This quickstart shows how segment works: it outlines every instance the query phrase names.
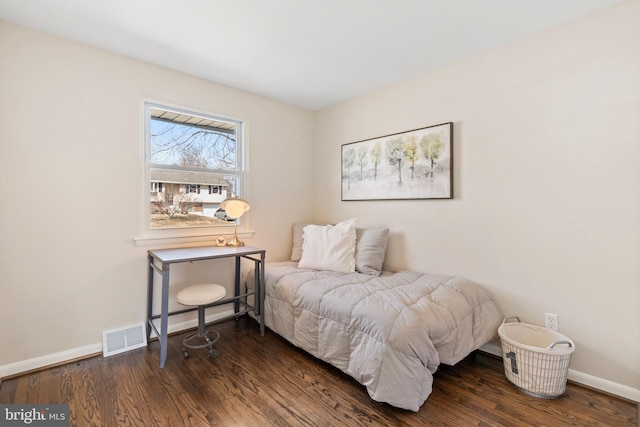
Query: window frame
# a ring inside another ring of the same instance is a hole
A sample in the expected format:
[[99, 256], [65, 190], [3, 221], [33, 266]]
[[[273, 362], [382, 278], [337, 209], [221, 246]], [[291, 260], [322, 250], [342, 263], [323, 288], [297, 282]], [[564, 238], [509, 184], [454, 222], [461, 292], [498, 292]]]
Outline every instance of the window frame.
[[188, 184], [190, 183], [186, 184], [187, 188], [186, 193], [189, 193], [200, 194], [200, 184]]
[[[150, 158], [150, 134], [151, 112], [152, 108], [232, 123], [236, 126], [236, 171], [213, 170], [216, 174], [235, 176], [235, 195], [242, 198], [246, 198], [245, 183], [247, 173], [245, 157], [247, 150], [247, 142], [245, 136], [246, 121], [226, 115], [217, 114], [190, 107], [179, 106], [173, 103], [145, 99], [142, 103], [141, 150], [141, 181], [143, 190], [141, 197], [139, 235], [133, 239], [138, 247], [154, 244], [175, 244], [195, 242], [203, 242], [210, 243], [216, 236], [233, 234], [234, 230], [234, 223], [228, 224], [171, 228], [152, 228], [150, 223], [151, 213], [151, 187], [150, 172], [152, 165]], [[253, 231], [249, 229], [249, 212], [237, 221], [237, 233], [245, 238], [253, 236]], [[194, 172], [200, 172], [196, 169], [189, 169]], [[211, 169], [206, 172], [211, 173]]]

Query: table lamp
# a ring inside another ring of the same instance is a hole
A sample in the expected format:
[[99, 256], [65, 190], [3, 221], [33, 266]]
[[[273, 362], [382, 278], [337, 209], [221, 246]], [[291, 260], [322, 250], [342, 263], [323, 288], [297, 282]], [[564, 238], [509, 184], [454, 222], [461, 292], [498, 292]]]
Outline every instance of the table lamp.
[[244, 213], [250, 210], [250, 206], [248, 202], [240, 198], [236, 197], [231, 197], [224, 200], [220, 205], [222, 209], [224, 209], [228, 217], [233, 219], [235, 221], [234, 230], [234, 237], [226, 245], [236, 247], [243, 246], [245, 244], [239, 240], [237, 234], [237, 219], [241, 217]]

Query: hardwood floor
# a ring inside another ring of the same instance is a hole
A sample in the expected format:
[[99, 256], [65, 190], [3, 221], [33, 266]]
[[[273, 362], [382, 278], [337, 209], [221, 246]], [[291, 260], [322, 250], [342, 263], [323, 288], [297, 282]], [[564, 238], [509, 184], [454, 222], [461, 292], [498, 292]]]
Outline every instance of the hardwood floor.
[[105, 358], [99, 356], [4, 380], [0, 384], [0, 403], [35, 404], [70, 403], [71, 426], [418, 426], [636, 426], [638, 422], [637, 404], [570, 383], [564, 396], [551, 400], [538, 399], [519, 392], [506, 380], [500, 359], [477, 352], [454, 367], [443, 366], [435, 375], [433, 392], [417, 414], [372, 401], [363, 387], [348, 376], [291, 345], [270, 330], [261, 338], [255, 320], [245, 317], [237, 321], [229, 320], [214, 326], [223, 335], [217, 345], [218, 359], [208, 359], [206, 350], [192, 351], [190, 359], [183, 359], [179, 348], [183, 334], [170, 337], [168, 360], [164, 369], [159, 368], [159, 343], [153, 340], [148, 347]]

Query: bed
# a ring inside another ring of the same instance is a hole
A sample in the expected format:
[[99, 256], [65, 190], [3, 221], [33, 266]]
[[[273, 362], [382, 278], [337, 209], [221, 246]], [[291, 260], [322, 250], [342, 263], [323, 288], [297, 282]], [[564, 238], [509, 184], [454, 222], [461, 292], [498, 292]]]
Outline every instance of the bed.
[[[495, 337], [503, 317], [495, 303], [480, 286], [466, 279], [411, 271], [382, 271], [388, 229], [356, 229], [352, 221], [348, 239], [354, 250], [346, 258], [351, 264], [343, 268], [338, 264], [315, 265], [319, 254], [313, 254], [312, 261], [305, 253], [312, 254], [309, 244], [313, 235], [307, 225], [294, 225], [294, 246], [291, 261], [266, 263], [265, 272], [265, 318], [266, 326], [296, 346], [343, 371], [365, 386], [372, 400], [417, 412], [432, 391], [433, 375], [440, 363], [453, 365]], [[340, 255], [334, 234], [320, 243], [323, 254]]]

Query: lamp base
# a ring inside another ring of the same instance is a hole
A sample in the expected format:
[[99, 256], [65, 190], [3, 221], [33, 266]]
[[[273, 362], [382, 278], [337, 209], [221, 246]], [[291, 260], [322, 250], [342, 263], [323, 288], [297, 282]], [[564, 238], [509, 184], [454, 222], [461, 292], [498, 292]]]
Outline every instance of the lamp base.
[[228, 240], [227, 246], [235, 247], [239, 247], [244, 246], [244, 242], [240, 241], [237, 236], [238, 235], [234, 235], [234, 236], [229, 242]]
[[234, 234], [233, 238], [229, 241], [228, 240], [227, 246], [235, 247], [239, 247], [244, 246], [244, 243], [239, 240], [237, 234], [237, 219], [236, 217], [236, 222], [234, 226]]
[[237, 234], [234, 228], [233, 233], [233, 238], [227, 242], [227, 246], [231, 246], [235, 247], [244, 246], [244, 243], [239, 240], [238, 237], [238, 232]]

